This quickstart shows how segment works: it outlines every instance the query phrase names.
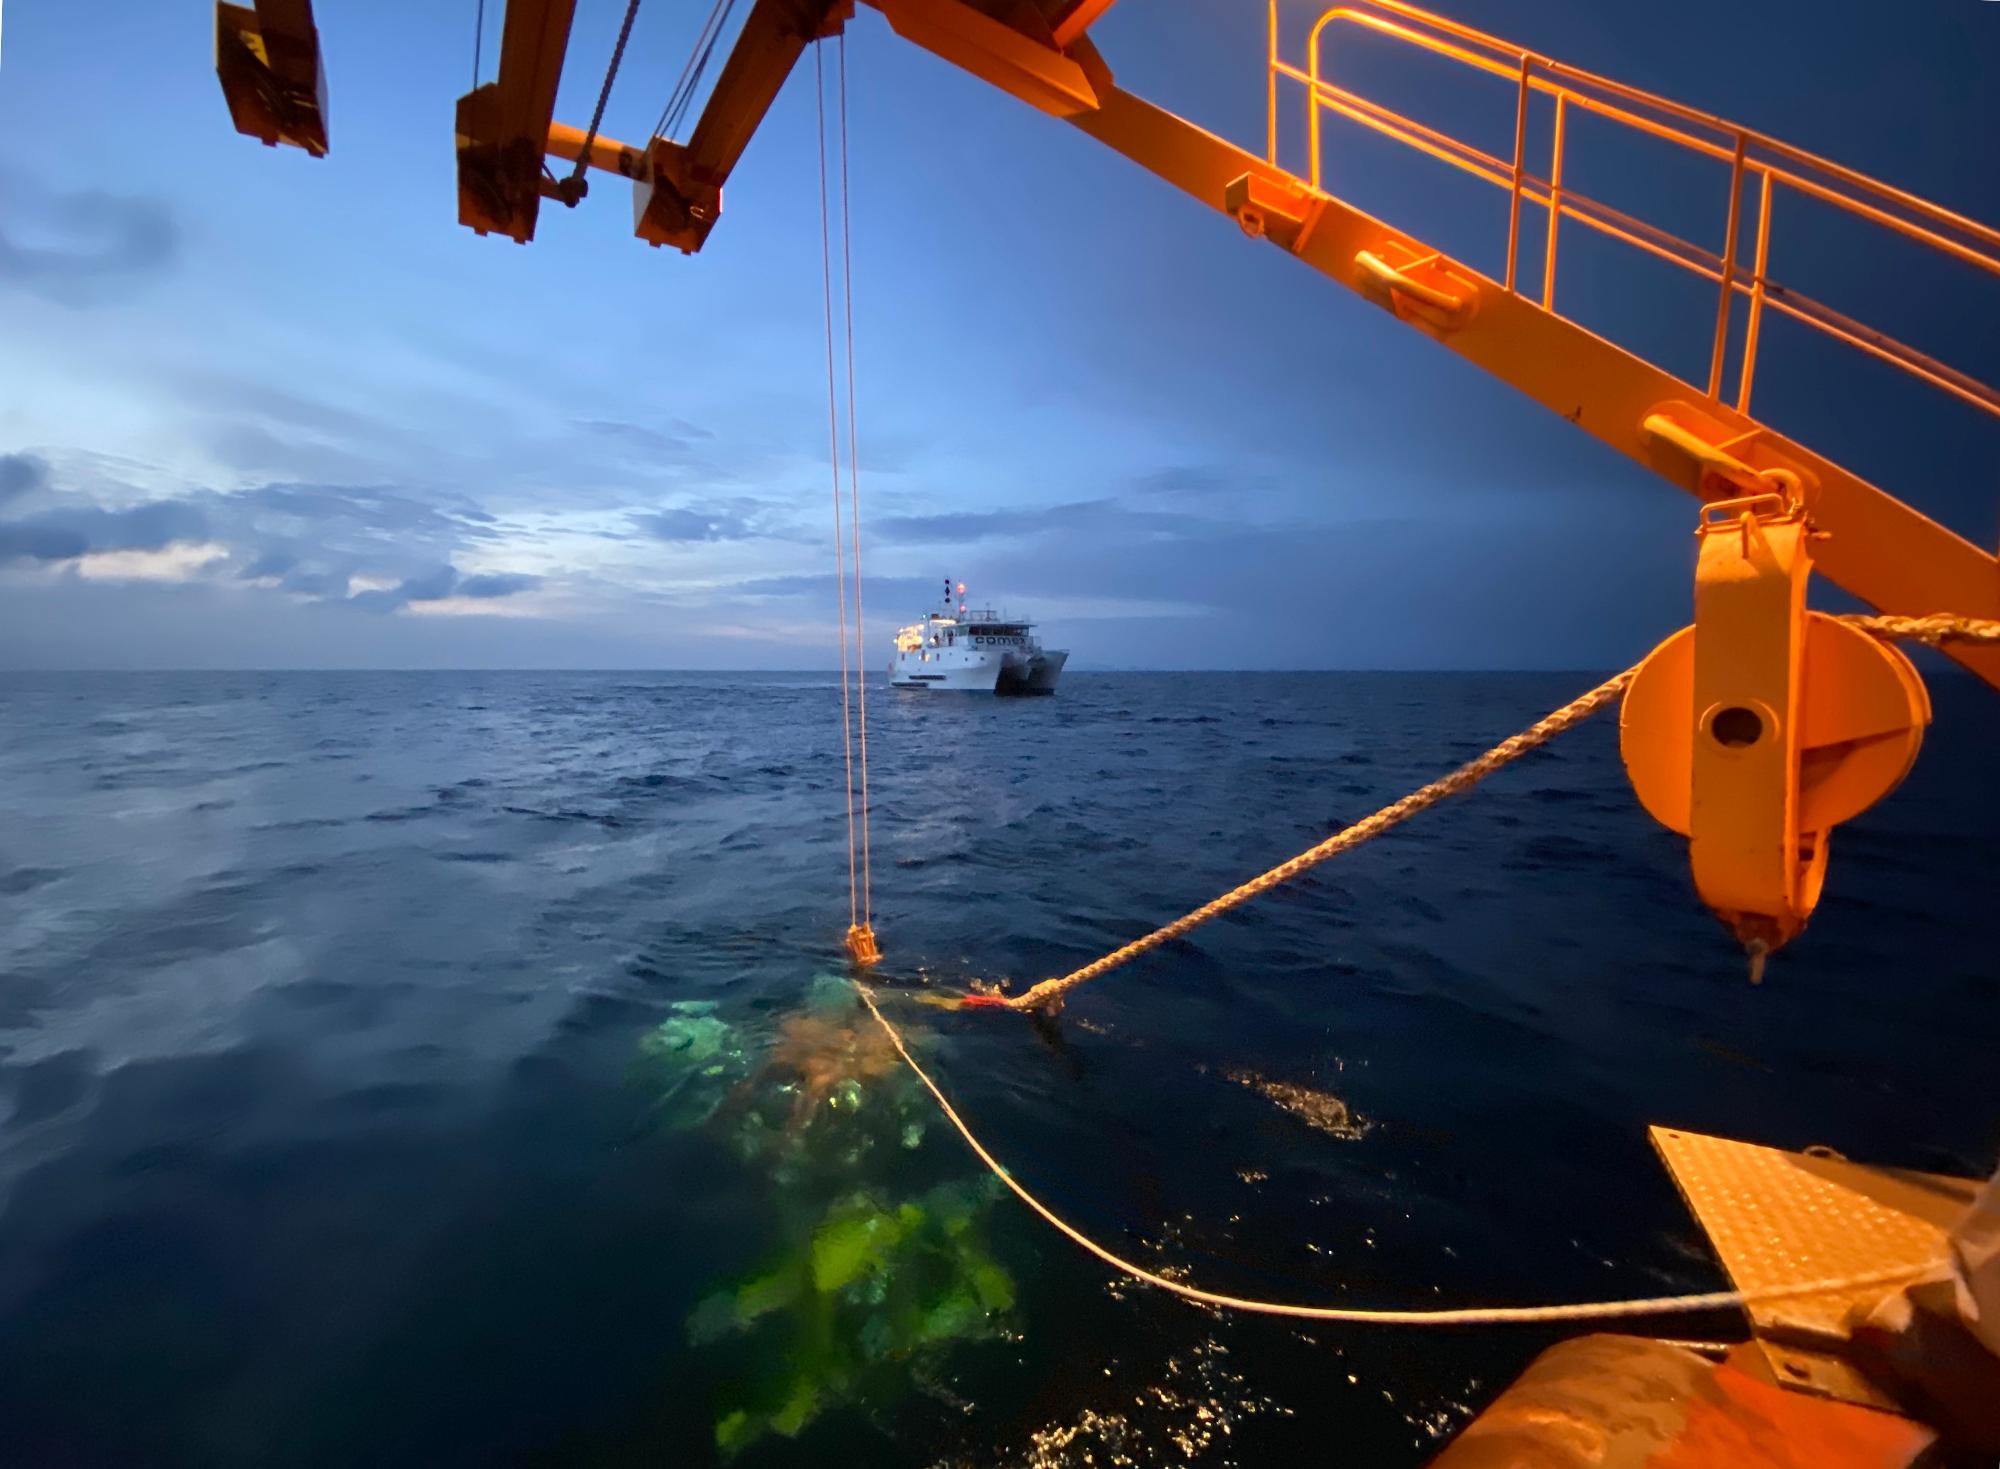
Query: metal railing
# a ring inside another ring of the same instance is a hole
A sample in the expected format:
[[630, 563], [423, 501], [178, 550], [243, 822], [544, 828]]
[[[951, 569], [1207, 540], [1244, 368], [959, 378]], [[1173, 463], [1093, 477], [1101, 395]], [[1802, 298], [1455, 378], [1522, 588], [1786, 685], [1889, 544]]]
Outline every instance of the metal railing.
[[[2000, 276], [2000, 231], [1758, 132], [1517, 47], [1399, 0], [1365, 0], [1325, 11], [1311, 29], [1304, 69], [1280, 56], [1276, 0], [1270, 0], [1267, 160], [1278, 168], [1280, 79], [1300, 82], [1308, 89], [1308, 183], [1322, 192], [1322, 118], [1328, 111], [1509, 191], [1510, 197], [1504, 287], [1516, 294], [1524, 202], [1547, 212], [1540, 306], [1555, 315], [1559, 225], [1567, 219], [1716, 283], [1716, 320], [1705, 394], [1720, 403], [1734, 298], [1749, 302], [1734, 407], [1747, 415], [1756, 371], [1759, 330], [1768, 307], [2000, 417], [2000, 393], [1975, 378], [1768, 277], [1774, 203], [1785, 190], [1816, 200], [1993, 275]], [[1729, 166], [1730, 188], [1720, 255], [1564, 185], [1565, 134], [1572, 108]], [[1355, 28], [1514, 83], [1516, 94], [1512, 157], [1501, 157], [1358, 94], [1324, 75], [1324, 35], [1334, 26]], [[1533, 171], [1526, 156], [1530, 103], [1536, 94], [1553, 99], [1553, 126], [1546, 174]], [[1746, 179], [1755, 185], [1758, 203], [1749, 263], [1739, 260]]]

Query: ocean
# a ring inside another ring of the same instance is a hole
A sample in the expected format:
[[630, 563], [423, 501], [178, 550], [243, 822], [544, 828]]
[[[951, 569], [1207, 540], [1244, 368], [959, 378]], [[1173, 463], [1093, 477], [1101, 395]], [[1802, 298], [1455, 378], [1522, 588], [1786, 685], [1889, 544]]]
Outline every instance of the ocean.
[[[1000, 1192], [854, 1010], [839, 952], [848, 909], [837, 680], [827, 675], [564, 673], [6, 674], [0, 700], [0, 1459], [18, 1466], [597, 1465], [1420, 1465], [1559, 1330], [1323, 1326], [1220, 1315], [1116, 1278]], [[1725, 1283], [1644, 1138], [1649, 1121], [1913, 1167], [1982, 1174], [1994, 1165], [2000, 841], [1994, 694], [1950, 673], [1931, 679], [1938, 721], [1906, 786], [1837, 834], [1821, 912], [1753, 989], [1740, 952], [1692, 895], [1682, 843], [1647, 820], [1626, 788], [1608, 713], [1441, 808], [1078, 992], [1057, 1024], [922, 1006], [915, 993], [1057, 974], [1158, 924], [1452, 767], [1596, 682], [1598, 674], [1094, 674], [1074, 671], [1053, 700], [870, 694], [873, 906], [891, 1012], [982, 1138], [1020, 1179], [1111, 1249], [1209, 1288], [1296, 1301], [1388, 1306], [1537, 1303], [1720, 1289]], [[1722, 1314], [1651, 1324], [1680, 1336], [1732, 1336]]]

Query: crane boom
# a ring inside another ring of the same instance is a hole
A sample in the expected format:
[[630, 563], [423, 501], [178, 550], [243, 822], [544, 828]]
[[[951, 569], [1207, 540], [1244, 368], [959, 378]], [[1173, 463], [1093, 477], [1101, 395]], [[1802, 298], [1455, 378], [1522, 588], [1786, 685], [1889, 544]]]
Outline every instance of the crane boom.
[[[1558, 313], [1543, 301], [1445, 255], [1293, 173], [1120, 88], [1087, 38], [1039, 58], [1044, 70], [1028, 80], [1018, 59], [999, 66], [986, 41], [997, 23], [955, 0], [871, 0], [903, 36], [1044, 110], [1069, 61], [1090, 83], [1089, 104], [1061, 110], [1069, 124], [1354, 292], [1375, 303], [1639, 463], [1707, 501], [1729, 499], [1783, 485], [1795, 489], [1824, 538], [1815, 551], [1815, 569], [1883, 612], [1918, 615], [1943, 609], [1979, 619], [2000, 618], [2000, 561], [1908, 504], [1764, 424], [1714, 391], [1705, 391]], [[1959, 646], [1950, 654], [2000, 688], [2000, 648]], [[1925, 371], [1999, 411], [2000, 395], [1924, 360]], [[1958, 247], [2000, 275], [2000, 257], [1976, 248], [2000, 239], [1974, 225], [1975, 245]], [[1400, 22], [1424, 13], [1397, 5]], [[1559, 75], [1580, 80], [1588, 75], [1565, 67]], [[1288, 70], [1274, 61], [1274, 81]]]
[[[1803, 508], [1816, 532], [1814, 569], [1883, 613], [2000, 619], [2000, 560], [1886, 490], [1761, 421], [1750, 411], [1761, 317], [1774, 310], [1998, 418], [2000, 391], [1769, 279], [1768, 258], [1774, 196], [1797, 192], [1985, 273], [2000, 277], [2000, 232], [1769, 137], [1525, 50], [1397, 0], [1362, 0], [1327, 11], [1312, 29], [1304, 66], [1281, 59], [1275, 2], [1270, 5], [1269, 124], [1265, 154], [1257, 155], [1121, 88], [1087, 33], [1110, 0], [870, 0], [899, 35], [1081, 131], [1519, 390], [1644, 467], [1710, 503], [1774, 492]], [[634, 180], [636, 233], [651, 243], [700, 250], [720, 214], [722, 185], [806, 43], [843, 25], [852, 0], [756, 0], [686, 146], [658, 137], [639, 147], [597, 137], [587, 163]], [[508, 0], [499, 80], [460, 99], [461, 219], [477, 228], [531, 238], [546, 154], [574, 159], [584, 137], [550, 115], [575, 0]], [[1561, 314], [1556, 301], [1557, 236], [1564, 223], [1589, 228], [1712, 281], [1719, 292], [1707, 383], [1697, 384]], [[1331, 112], [1508, 190], [1505, 272], [1496, 278], [1340, 198], [1321, 178], [1321, 122]], [[1729, 167], [1725, 249], [1718, 255], [1584, 196], [1563, 183], [1564, 122], [1583, 111]], [[1512, 158], [1499, 157], [1386, 108], [1331, 80], [1321, 65], [1326, 35], [1354, 27], [1513, 84], [1518, 95]], [[1278, 91], [1288, 81], [1306, 88], [1309, 164], [1303, 176], [1279, 164]], [[1554, 101], [1553, 156], [1540, 174], [1526, 160], [1527, 111], [1535, 98]], [[1524, 205], [1546, 217], [1541, 289], [1520, 276]], [[1949, 654], [2000, 688], [2000, 647], [1956, 644]], [[1737, 303], [1747, 304], [1736, 392], [1723, 391]], [[1747, 253], [1746, 183], [1760, 201]]]

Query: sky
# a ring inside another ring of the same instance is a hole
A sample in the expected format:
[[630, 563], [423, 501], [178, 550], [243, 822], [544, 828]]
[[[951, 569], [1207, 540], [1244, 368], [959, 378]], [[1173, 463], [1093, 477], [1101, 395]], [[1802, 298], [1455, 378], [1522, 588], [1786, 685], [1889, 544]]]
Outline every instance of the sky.
[[[0, 21], [0, 668], [471, 667], [828, 668], [837, 658], [812, 56], [746, 151], [702, 255], [652, 250], [633, 238], [623, 182], [601, 177], [577, 211], [546, 202], [530, 247], [456, 225], [451, 108], [471, 81], [475, 0], [341, 0], [319, 6], [333, 150], [321, 161], [234, 134], [213, 71], [213, 25], [204, 3], [6, 1]], [[1523, 397], [1086, 138], [900, 40], [864, 5], [848, 36], [858, 437], [869, 667], [948, 576], [1021, 615], [1086, 668], [1600, 668], [1628, 664], [1690, 616], [1694, 502]], [[2000, 221], [2000, 3], [1938, 0], [1892, 10], [1838, 0], [1685, 0], [1670, 10], [1572, 0], [1441, 0], [1446, 13], [1532, 48], [1759, 128], [1989, 222]], [[1906, 497], [1982, 546], [2000, 537], [1995, 422], [1774, 326], [1760, 354], [1759, 405], [1775, 425]], [[1923, 268], [1804, 210], [1774, 248], [1772, 273], [1991, 382], [2000, 381], [2000, 281]], [[1264, 139], [1263, 6], [1244, 0], [1122, 0], [1093, 32], [1122, 84], [1256, 150]], [[1333, 185], [1363, 207], [1491, 270], [1504, 243], [1504, 196], [1367, 138], [1329, 131]], [[1699, 376], [1713, 301], [1633, 257], [1564, 236], [1564, 309]], [[1606, 201], [1718, 247], [1727, 183], [1577, 132], [1568, 167]], [[645, 0], [603, 130], [644, 138], [708, 9], [694, 0]], [[1456, 89], [1365, 50], [1339, 60], [1353, 85], [1505, 151], [1508, 89]], [[586, 122], [623, 3], [580, 0], [558, 118]], [[1282, 4], [1292, 54], [1318, 7]], [[501, 0], [491, 3], [483, 64], [491, 75]], [[1296, 108], [1280, 119], [1294, 159], [1302, 127]]]

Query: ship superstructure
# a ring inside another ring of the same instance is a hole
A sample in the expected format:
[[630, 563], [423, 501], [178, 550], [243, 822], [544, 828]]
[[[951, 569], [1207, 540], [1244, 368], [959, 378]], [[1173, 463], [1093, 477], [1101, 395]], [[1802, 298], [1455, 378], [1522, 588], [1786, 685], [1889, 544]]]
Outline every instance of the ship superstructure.
[[[953, 583], [945, 581], [942, 609], [927, 612], [923, 619], [898, 630], [889, 671], [892, 687], [904, 689], [970, 692], [1008, 695], [1053, 694], [1069, 652], [1043, 648], [1029, 619], [1007, 616], [990, 608], [969, 608], [963, 600], [953, 602]], [[959, 582], [956, 593], [962, 600], [966, 586]]]

